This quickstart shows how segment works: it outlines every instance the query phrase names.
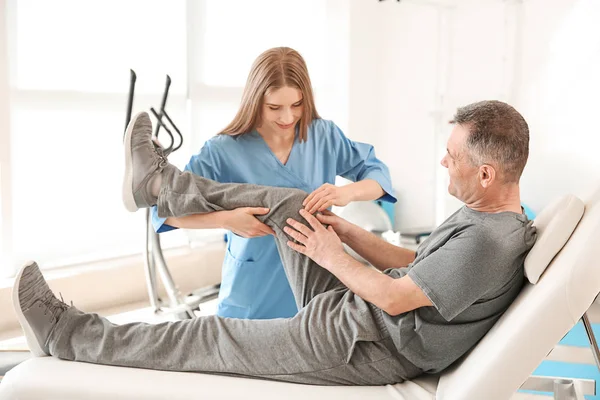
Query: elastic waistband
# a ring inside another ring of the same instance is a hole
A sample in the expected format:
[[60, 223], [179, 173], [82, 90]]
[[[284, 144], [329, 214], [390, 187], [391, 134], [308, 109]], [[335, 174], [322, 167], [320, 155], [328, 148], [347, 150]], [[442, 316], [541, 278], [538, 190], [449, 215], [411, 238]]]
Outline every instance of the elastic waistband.
[[402, 367], [402, 371], [398, 370], [398, 374], [405, 380], [411, 379], [423, 373], [423, 371], [405, 358], [398, 350], [391, 336], [385, 321], [384, 311], [377, 307], [371, 303], [367, 302], [376, 323], [378, 329], [381, 335], [381, 341], [390, 351], [398, 361]]
[[370, 309], [377, 326], [378, 330], [380, 333], [382, 340], [391, 336], [386, 325], [382, 310], [373, 304], [365, 301]]

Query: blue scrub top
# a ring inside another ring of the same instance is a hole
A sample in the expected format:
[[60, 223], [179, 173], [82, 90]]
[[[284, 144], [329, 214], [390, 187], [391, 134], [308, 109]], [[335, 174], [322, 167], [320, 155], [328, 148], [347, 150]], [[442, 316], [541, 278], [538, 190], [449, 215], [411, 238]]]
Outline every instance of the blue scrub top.
[[[280, 187], [295, 187], [310, 193], [325, 183], [334, 184], [337, 174], [355, 182], [365, 179], [375, 179], [387, 193], [379, 199], [393, 203], [397, 200], [392, 194], [391, 180], [387, 166], [376, 158], [373, 146], [349, 140], [333, 122], [316, 118], [309, 127], [307, 141], [301, 143], [297, 138], [294, 143], [286, 165], [282, 164], [256, 130], [240, 136], [219, 135], [212, 138], [205, 143], [200, 152], [192, 157], [185, 169], [199, 175], [222, 183], [247, 183]], [[224, 317], [258, 319], [285, 318], [294, 316], [298, 310], [272, 235], [249, 239], [227, 232], [227, 248], [223, 266], [222, 277], [218, 303], [217, 315]], [[155, 230], [160, 233], [176, 228], [164, 224], [165, 218], [159, 218], [155, 206], [152, 210], [152, 219]]]

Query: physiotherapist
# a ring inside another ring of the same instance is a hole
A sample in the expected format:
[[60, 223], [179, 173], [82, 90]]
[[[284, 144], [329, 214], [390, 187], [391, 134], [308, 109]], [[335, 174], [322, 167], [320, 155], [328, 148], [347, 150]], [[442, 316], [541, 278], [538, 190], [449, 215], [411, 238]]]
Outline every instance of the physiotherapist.
[[[220, 133], [206, 142], [198, 154], [192, 156], [185, 170], [222, 183], [248, 183], [273, 186], [298, 188], [310, 193], [304, 203], [304, 208], [312, 213], [334, 206], [344, 206], [353, 201], [381, 200], [397, 202], [392, 193], [390, 174], [386, 165], [376, 158], [373, 146], [349, 140], [333, 122], [320, 118], [315, 107], [312, 88], [305, 60], [297, 51], [286, 47], [268, 49], [256, 59], [249, 74], [238, 112], [232, 122]], [[160, 233], [176, 228], [196, 229], [227, 228], [227, 246], [218, 301], [217, 315], [224, 317], [254, 319], [286, 318], [294, 316], [298, 310], [278, 253], [271, 228], [259, 221], [255, 216], [268, 213], [269, 209], [244, 207], [232, 210], [165, 219], [157, 217], [156, 208], [151, 211], [154, 229]], [[355, 182], [341, 187], [333, 185], [337, 174]]]

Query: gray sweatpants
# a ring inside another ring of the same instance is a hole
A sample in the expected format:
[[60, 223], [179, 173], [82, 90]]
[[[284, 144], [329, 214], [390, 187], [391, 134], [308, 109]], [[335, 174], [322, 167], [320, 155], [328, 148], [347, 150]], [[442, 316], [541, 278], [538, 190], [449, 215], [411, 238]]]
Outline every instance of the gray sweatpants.
[[307, 193], [296, 189], [277, 188], [243, 184], [221, 184], [169, 166], [163, 172], [163, 181], [158, 201], [158, 214], [162, 217], [175, 217], [248, 206], [269, 207], [271, 212], [259, 218], [277, 232], [276, 240], [286, 273], [300, 312], [290, 319], [254, 320], [232, 319], [214, 316], [157, 324], [135, 323], [116, 325], [96, 314], [84, 313], [73, 307], [64, 312], [49, 338], [51, 354], [62, 359], [110, 365], [173, 371], [202, 372], [242, 376], [302, 383], [328, 385], [379, 385], [399, 382], [417, 375], [420, 371], [398, 354], [383, 321], [382, 311], [351, 292], [334, 276], [305, 256], [289, 248], [286, 244], [288, 237], [282, 230], [288, 217], [305, 222], [298, 212]]

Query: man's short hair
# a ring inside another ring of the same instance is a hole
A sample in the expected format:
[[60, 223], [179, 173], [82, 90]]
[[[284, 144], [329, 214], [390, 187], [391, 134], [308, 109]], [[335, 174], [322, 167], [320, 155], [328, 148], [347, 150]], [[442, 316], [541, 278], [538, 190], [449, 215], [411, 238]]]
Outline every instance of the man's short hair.
[[459, 108], [450, 123], [462, 125], [468, 129], [469, 133], [466, 144], [470, 160], [476, 167], [488, 163], [501, 171], [504, 183], [518, 183], [527, 161], [529, 150], [529, 130], [528, 125], [522, 115], [511, 106], [503, 102], [494, 100], [487, 100], [470, 104]]

